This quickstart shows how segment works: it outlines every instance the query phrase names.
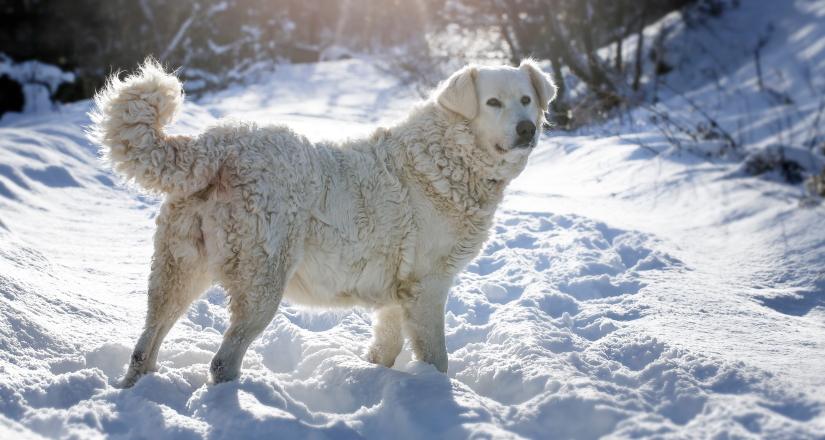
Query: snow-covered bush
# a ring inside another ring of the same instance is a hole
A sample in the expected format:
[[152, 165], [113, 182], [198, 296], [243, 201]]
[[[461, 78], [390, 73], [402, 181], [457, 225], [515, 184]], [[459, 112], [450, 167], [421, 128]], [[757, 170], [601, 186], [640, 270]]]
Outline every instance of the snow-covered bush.
[[[53, 107], [53, 99], [61, 84], [75, 82], [75, 75], [70, 72], [63, 72], [59, 67], [32, 60], [20, 63], [16, 63], [5, 54], [0, 53], [0, 78], [5, 78], [3, 101], [0, 105], [0, 116], [6, 111], [18, 111], [26, 113], [39, 113], [51, 111]], [[17, 94], [15, 88], [20, 89]]]

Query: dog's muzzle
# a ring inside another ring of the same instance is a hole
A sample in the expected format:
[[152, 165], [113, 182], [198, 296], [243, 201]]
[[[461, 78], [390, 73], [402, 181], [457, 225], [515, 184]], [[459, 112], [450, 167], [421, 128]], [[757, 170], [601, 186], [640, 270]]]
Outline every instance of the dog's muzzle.
[[536, 125], [532, 121], [526, 120], [521, 120], [516, 127], [516, 133], [518, 137], [512, 148], [530, 148], [534, 146], [534, 142], [536, 131]]

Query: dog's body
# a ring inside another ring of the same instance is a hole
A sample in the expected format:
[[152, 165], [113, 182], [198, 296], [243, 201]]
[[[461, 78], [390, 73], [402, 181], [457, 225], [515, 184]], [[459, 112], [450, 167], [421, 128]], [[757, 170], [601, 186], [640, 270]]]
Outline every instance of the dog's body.
[[272, 320], [283, 296], [296, 303], [320, 307], [362, 307], [375, 310], [374, 340], [367, 354], [368, 361], [390, 367], [402, 348], [404, 335], [410, 338], [416, 357], [447, 371], [447, 355], [444, 332], [444, 306], [455, 275], [477, 254], [488, 235], [494, 213], [508, 182], [520, 173], [537, 138], [536, 129], [556, 91], [551, 81], [529, 60], [518, 69], [468, 67], [456, 73], [436, 91], [435, 99], [419, 103], [403, 121], [342, 145], [314, 144], [281, 125], [262, 126], [233, 120], [221, 120], [195, 136], [169, 136], [161, 128], [173, 120], [183, 100], [180, 82], [150, 61], [124, 82], [114, 78], [98, 95], [93, 136], [117, 170], [146, 189], [166, 194], [158, 216], [146, 323], [122, 385], [131, 387], [141, 375], [155, 369], [160, 343], [182, 313], [212, 284], [223, 286], [230, 298], [231, 324], [210, 367], [214, 383], [237, 378], [246, 349]]

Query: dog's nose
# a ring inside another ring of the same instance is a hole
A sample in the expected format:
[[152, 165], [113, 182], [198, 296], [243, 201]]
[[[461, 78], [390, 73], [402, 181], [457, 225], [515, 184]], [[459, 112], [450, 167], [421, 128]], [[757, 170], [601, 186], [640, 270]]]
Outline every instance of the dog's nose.
[[518, 123], [516, 129], [519, 139], [523, 142], [528, 142], [532, 140], [536, 132], [536, 128], [535, 124], [531, 121], [527, 120], [523, 120]]

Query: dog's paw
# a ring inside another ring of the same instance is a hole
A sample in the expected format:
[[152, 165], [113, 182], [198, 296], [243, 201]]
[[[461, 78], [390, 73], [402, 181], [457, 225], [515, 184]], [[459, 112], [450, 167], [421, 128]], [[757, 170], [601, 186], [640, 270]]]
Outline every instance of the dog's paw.
[[392, 356], [388, 355], [382, 351], [380, 347], [373, 345], [368, 350], [364, 358], [368, 362], [374, 364], [383, 366], [389, 368], [393, 366], [395, 362], [396, 356]]
[[216, 385], [224, 382], [228, 382], [234, 380], [238, 377], [239, 373], [238, 371], [230, 371], [223, 359], [213, 358], [210, 367], [210, 378], [208, 383], [211, 385]]
[[117, 384], [115, 387], [121, 389], [128, 389], [133, 387], [139, 380], [145, 374], [133, 374], [127, 373]]
[[139, 379], [150, 371], [147, 354], [143, 352], [136, 352], [132, 354], [129, 366], [126, 373], [117, 385], [117, 388], [126, 389], [130, 388], [135, 385]]

